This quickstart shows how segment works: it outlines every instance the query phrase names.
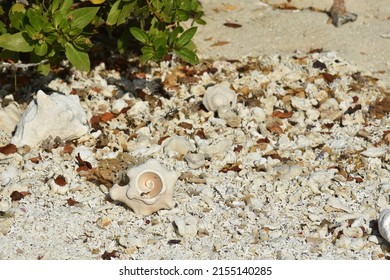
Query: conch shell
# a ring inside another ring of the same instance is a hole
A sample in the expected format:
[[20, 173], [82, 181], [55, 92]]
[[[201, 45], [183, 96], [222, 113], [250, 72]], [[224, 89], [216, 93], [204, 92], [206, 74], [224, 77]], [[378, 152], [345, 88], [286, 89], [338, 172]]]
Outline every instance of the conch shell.
[[385, 209], [381, 211], [381, 212], [378, 219], [378, 225], [379, 231], [382, 237], [390, 243], [390, 209]]
[[41, 89], [37, 94], [37, 98], [29, 104], [26, 110], [23, 114], [17, 126], [15, 134], [11, 139], [11, 143], [19, 147], [25, 145], [32, 147], [36, 147], [44, 140], [50, 137], [54, 138], [58, 136], [64, 141], [75, 139], [80, 137], [88, 132], [89, 128], [87, 125], [87, 117], [79, 102], [79, 97], [75, 95], [66, 96], [58, 93], [54, 93], [50, 95], [46, 95]]
[[114, 185], [110, 190], [109, 194], [112, 199], [125, 203], [130, 208], [138, 215], [149, 215], [161, 209], [171, 209], [175, 206], [173, 195], [175, 184], [179, 176], [178, 172], [166, 170], [157, 160], [151, 159], [144, 163], [130, 169], [126, 172], [129, 178], [129, 184], [125, 186]]

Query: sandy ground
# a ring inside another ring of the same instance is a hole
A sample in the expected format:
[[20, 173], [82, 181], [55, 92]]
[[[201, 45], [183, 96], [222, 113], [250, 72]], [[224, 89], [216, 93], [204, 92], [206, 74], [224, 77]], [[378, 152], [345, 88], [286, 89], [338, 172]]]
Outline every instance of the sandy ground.
[[[273, 9], [271, 4], [288, 3], [284, 0], [246, 0], [242, 1], [236, 0], [203, 0], [202, 2], [205, 12], [205, 18], [207, 25], [200, 27], [195, 39], [198, 46], [199, 55], [204, 58], [219, 58], [238, 59], [244, 56], [257, 56], [263, 54], [307, 52], [313, 49], [322, 49], [326, 51], [335, 51], [342, 57], [363, 70], [371, 71], [382, 79], [389, 81], [390, 62], [390, 6], [387, 0], [370, 1], [366, 0], [360, 1], [346, 0], [347, 10], [359, 15], [356, 22], [346, 24], [338, 28], [334, 27], [325, 13], [315, 12], [309, 9], [310, 7], [328, 11], [332, 4], [332, 0], [290, 0], [290, 5], [299, 8], [299, 10], [289, 10]], [[238, 28], [229, 28], [223, 23], [236, 23], [242, 26]]]

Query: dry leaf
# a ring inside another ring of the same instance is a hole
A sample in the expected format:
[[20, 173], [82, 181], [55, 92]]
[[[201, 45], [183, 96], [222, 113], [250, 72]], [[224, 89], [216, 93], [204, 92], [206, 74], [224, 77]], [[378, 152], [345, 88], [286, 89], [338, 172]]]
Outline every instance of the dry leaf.
[[0, 148], [0, 153], [4, 153], [2, 154], [7, 155], [11, 154], [16, 153], [17, 149], [15, 145], [13, 144], [8, 144], [8, 145], [1, 147]]
[[236, 23], [232, 23], [228, 22], [226, 23], [223, 24], [223, 25], [230, 28], [240, 28], [243, 26], [241, 25]]
[[28, 192], [23, 192], [13, 191], [10, 196], [12, 201], [18, 201], [25, 197], [25, 196], [31, 194]]
[[67, 199], [67, 205], [72, 206], [73, 206], [78, 203], [78, 202], [71, 198]]
[[60, 186], [65, 186], [67, 183], [65, 177], [61, 175], [58, 175], [54, 180], [55, 183]]
[[192, 129], [193, 127], [194, 126], [190, 123], [184, 122], [182, 122], [177, 125], [179, 126], [186, 129]]
[[283, 130], [280, 126], [280, 125], [275, 122], [270, 122], [270, 123], [266, 125], [266, 128], [271, 132], [275, 133], [279, 135], [283, 133]]
[[278, 111], [274, 111], [272, 115], [274, 117], [276, 117], [280, 119], [284, 119], [292, 117], [293, 113], [294, 112], [286, 112]]
[[119, 256], [119, 252], [116, 250], [111, 251], [113, 252], [109, 252], [105, 251], [102, 256], [101, 256], [103, 260], [111, 260], [113, 258], [118, 258]]
[[68, 144], [65, 144], [63, 148], [63, 152], [66, 153], [71, 154], [74, 148], [72, 144], [70, 143], [66, 143]]
[[76, 170], [77, 172], [84, 171], [89, 170], [87, 169], [92, 169], [92, 165], [88, 162], [81, 159], [79, 152], [76, 157], [77, 162], [79, 166]]
[[161, 137], [158, 141], [158, 145], [161, 145], [163, 141], [170, 137], [171, 136], [166, 135], [168, 136], [165, 136]]
[[219, 41], [215, 43], [210, 46], [213, 47], [222, 46], [231, 43], [228, 41]]
[[41, 156], [37, 156], [37, 157], [30, 158], [30, 161], [33, 163], [38, 163], [42, 160]]
[[377, 100], [372, 106], [371, 113], [372, 113], [378, 118], [383, 118], [386, 114], [390, 112], [390, 96], [388, 96], [380, 100]]
[[106, 112], [100, 115], [100, 120], [106, 123], [107, 123], [115, 117], [116, 116], [112, 113], [110, 112]]

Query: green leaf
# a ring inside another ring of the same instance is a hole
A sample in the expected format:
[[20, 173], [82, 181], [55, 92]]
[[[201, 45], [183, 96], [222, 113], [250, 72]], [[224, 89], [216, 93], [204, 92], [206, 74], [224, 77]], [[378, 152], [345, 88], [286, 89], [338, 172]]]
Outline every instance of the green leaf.
[[19, 33], [12, 34], [12, 35], [7, 33], [0, 36], [0, 47], [6, 49], [17, 52], [30, 52], [33, 50], [34, 46], [27, 41], [26, 38], [28, 36], [26, 32], [17, 32]]
[[41, 43], [43, 44], [38, 44], [34, 46], [34, 53], [38, 56], [45, 56], [47, 54], [48, 50], [48, 44], [47, 46], [46, 42]]
[[59, 7], [61, 3], [61, 0], [54, 0], [51, 5], [51, 12], [54, 13]]
[[41, 64], [37, 67], [37, 71], [43, 75], [47, 76], [49, 73], [51, 69], [51, 67], [50, 63], [43, 63], [45, 64]]
[[68, 15], [68, 19], [72, 19], [70, 25], [77, 28], [82, 29], [88, 25], [93, 19], [96, 15], [99, 9], [99, 7], [83, 7], [85, 8], [81, 8], [71, 11]]
[[144, 31], [136, 27], [131, 27], [130, 30], [131, 34], [135, 37], [134, 38], [144, 44], [148, 42], [149, 40], [149, 35]]
[[187, 21], [189, 18], [189, 13], [183, 10], [178, 10], [176, 13], [176, 20], [179, 21]]
[[[37, 32], [41, 31], [43, 27], [45, 24], [45, 22], [41, 15], [40, 15], [37, 13], [29, 13], [29, 12], [27, 13], [30, 24], [31, 24]], [[31, 8], [29, 11], [33, 11]]]
[[120, 11], [120, 14], [117, 20], [117, 25], [121, 25], [121, 24], [125, 23], [125, 22], [130, 15], [132, 10], [133, 10], [134, 6], [137, 3], [135, 2], [126, 2], [122, 7]]
[[67, 42], [65, 44], [65, 54], [67, 58], [72, 64], [75, 67], [81, 71], [89, 71], [90, 69], [90, 62], [89, 57], [87, 52], [81, 51], [76, 48], [71, 43]]
[[181, 26], [177, 26], [170, 34], [168, 40], [168, 45], [171, 46], [173, 45], [179, 34], [179, 33], [183, 32], [183, 28]]
[[71, 8], [73, 4], [73, 0], [64, 0], [62, 5], [60, 9], [58, 10], [64, 13], [67, 13], [70, 8]]
[[121, 2], [121, 0], [117, 0], [113, 5], [111, 8], [107, 17], [107, 19], [106, 23], [109, 25], [115, 25], [117, 22], [120, 15], [120, 11], [119, 6]]
[[189, 43], [195, 34], [197, 30], [197, 27], [192, 27], [190, 28], [184, 32], [182, 34], [177, 40], [176, 42], [176, 46], [180, 48], [181, 47], [182, 47]]
[[197, 64], [199, 63], [199, 59], [196, 54], [192, 51], [186, 48], [182, 48], [180, 49], [175, 49], [175, 52], [179, 58], [183, 59], [186, 62], [193, 64]]
[[145, 47], [141, 48], [142, 53], [141, 60], [143, 62], [150, 60], [154, 55], [154, 51], [152, 47], [148, 46], [143, 46]]
[[13, 27], [18, 30], [22, 30], [24, 22], [23, 21], [26, 11], [26, 10], [23, 4], [19, 3], [15, 3], [11, 8], [9, 11], [9, 19], [11, 23], [12, 27]]

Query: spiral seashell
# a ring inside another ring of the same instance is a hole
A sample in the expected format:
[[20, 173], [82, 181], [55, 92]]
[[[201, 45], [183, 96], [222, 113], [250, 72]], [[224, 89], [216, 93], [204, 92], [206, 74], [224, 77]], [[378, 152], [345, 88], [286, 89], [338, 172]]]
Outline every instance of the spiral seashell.
[[160, 164], [157, 160], [152, 159], [142, 164], [132, 168], [127, 171], [129, 179], [128, 185], [124, 186], [115, 185], [111, 188], [109, 193], [111, 198], [124, 203], [138, 215], [148, 215], [161, 209], [172, 209], [174, 206], [173, 194], [176, 182], [179, 176], [177, 172], [168, 170]]
[[386, 241], [390, 243], [390, 209], [385, 209], [381, 211], [381, 212], [378, 219], [378, 225], [379, 231], [381, 235]]

